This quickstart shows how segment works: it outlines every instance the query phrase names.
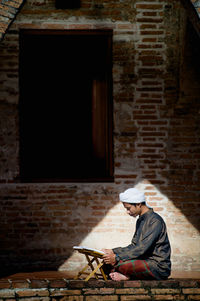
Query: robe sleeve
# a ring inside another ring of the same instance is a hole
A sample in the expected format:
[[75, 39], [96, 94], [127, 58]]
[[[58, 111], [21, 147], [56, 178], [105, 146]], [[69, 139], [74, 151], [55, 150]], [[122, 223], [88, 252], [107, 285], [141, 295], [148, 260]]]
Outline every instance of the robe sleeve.
[[118, 255], [119, 258], [124, 261], [132, 259], [136, 259], [144, 255], [155, 243], [159, 237], [160, 234], [162, 230], [162, 226], [163, 226], [160, 220], [154, 219], [149, 226], [148, 230], [144, 233], [141, 230], [140, 236], [137, 240], [136, 244], [132, 243], [126, 247], [121, 247], [115, 248], [114, 247], [113, 252]]

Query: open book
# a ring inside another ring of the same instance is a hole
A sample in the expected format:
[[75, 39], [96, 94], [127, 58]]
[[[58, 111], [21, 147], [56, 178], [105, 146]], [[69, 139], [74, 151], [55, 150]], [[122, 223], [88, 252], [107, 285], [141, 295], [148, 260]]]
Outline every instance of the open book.
[[97, 253], [101, 255], [102, 255], [106, 254], [102, 251], [97, 249], [90, 248], [83, 246], [74, 246], [73, 249], [76, 250], [80, 251], [78, 250], [82, 251], [81, 250], [83, 251], [86, 250], [87, 251], [91, 251]]

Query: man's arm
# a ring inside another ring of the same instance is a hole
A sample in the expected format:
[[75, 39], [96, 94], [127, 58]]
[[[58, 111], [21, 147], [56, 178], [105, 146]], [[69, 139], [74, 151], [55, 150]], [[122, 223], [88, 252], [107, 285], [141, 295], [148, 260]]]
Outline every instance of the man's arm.
[[142, 239], [139, 239], [136, 245], [132, 244], [131, 244], [126, 247], [121, 247], [112, 249], [114, 253], [118, 255], [120, 259], [126, 261], [124, 260], [136, 259], [141, 256], [145, 254], [148, 251], [158, 238], [162, 230], [163, 225], [161, 221], [156, 219], [155, 218], [149, 226], [149, 228], [146, 233], [142, 233], [143, 237]]

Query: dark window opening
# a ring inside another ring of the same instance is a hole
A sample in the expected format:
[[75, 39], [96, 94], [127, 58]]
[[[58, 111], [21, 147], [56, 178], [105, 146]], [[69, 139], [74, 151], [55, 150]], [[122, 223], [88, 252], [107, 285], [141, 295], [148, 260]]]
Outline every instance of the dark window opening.
[[112, 136], [112, 32], [108, 30], [102, 31], [41, 31], [21, 30], [20, 35], [20, 104], [19, 108], [20, 114], [20, 176], [22, 181], [84, 181], [111, 181], [113, 177]]

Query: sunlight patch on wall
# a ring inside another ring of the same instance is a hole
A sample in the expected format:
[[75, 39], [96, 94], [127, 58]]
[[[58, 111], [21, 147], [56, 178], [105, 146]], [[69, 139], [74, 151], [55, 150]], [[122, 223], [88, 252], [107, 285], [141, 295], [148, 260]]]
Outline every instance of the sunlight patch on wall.
[[[118, 202], [115, 206], [110, 209], [106, 215], [92, 230], [81, 242], [78, 246], [84, 246], [101, 250], [103, 248], [112, 248], [120, 246], [125, 246], [129, 244], [132, 238], [135, 228], [135, 222], [126, 212], [121, 202]], [[84, 256], [76, 251], [74, 251], [72, 255], [68, 259], [67, 261], [62, 264], [59, 268], [60, 271], [65, 270], [72, 270], [72, 271], [78, 267], [82, 264], [86, 262]]]
[[[176, 270], [186, 270], [193, 265], [200, 264], [194, 261], [193, 257], [197, 258], [200, 251], [200, 247], [199, 232], [189, 221], [187, 217], [183, 214], [181, 206], [177, 207], [175, 202], [171, 200], [164, 194], [158, 190], [156, 186], [152, 185], [149, 181], [144, 181], [139, 183], [135, 186], [140, 190], [145, 192], [146, 199], [149, 205], [153, 207], [154, 211], [161, 215], [166, 223], [172, 250], [172, 258], [173, 268]], [[136, 220], [128, 215], [121, 202], [119, 202], [112, 207], [102, 219], [80, 243], [79, 246], [84, 246], [97, 249], [120, 247], [127, 246], [131, 242], [135, 229]], [[74, 251], [72, 255], [59, 267], [59, 270], [73, 271], [77, 270], [86, 262], [84, 256], [76, 251]], [[181, 257], [185, 259], [181, 261]]]

